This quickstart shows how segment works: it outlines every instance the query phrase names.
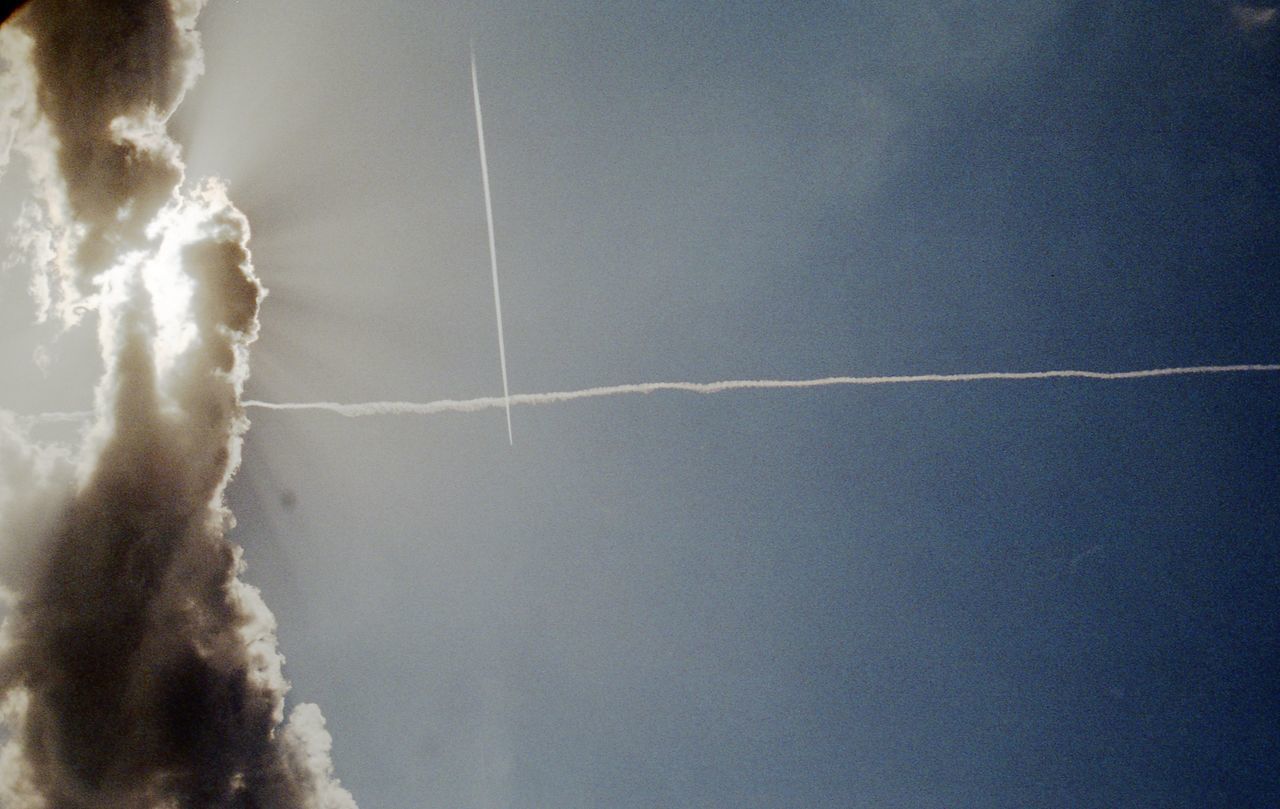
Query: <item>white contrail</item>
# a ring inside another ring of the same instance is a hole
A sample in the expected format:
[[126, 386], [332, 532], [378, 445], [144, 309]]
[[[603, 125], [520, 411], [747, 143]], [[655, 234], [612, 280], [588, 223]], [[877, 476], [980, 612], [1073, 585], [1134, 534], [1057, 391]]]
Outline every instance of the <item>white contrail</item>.
[[18, 421], [25, 425], [51, 424], [58, 423], [72, 423], [83, 422], [92, 416], [92, 411], [69, 411], [65, 412], [47, 412], [33, 415], [17, 416]]
[[1229, 365], [1175, 367], [1113, 372], [1081, 370], [1056, 370], [1017, 372], [989, 372], [884, 376], [841, 376], [799, 380], [730, 380], [704, 383], [692, 382], [655, 382], [598, 387], [570, 391], [521, 394], [460, 400], [445, 399], [428, 402], [382, 401], [356, 403], [316, 402], [281, 403], [248, 400], [243, 403], [246, 407], [279, 410], [321, 410], [348, 417], [415, 414], [426, 415], [449, 412], [469, 412], [514, 405], [535, 405], [559, 403], [580, 399], [631, 394], [646, 394], [667, 390], [711, 394], [734, 390], [792, 388], [812, 388], [842, 385], [873, 385], [970, 382], [996, 380], [1035, 380], [1059, 378], [1080, 378], [1102, 380], [1118, 380], [1201, 374], [1280, 371], [1280, 364], [1238, 364]]
[[510, 407], [511, 399], [509, 392], [497, 265], [495, 232], [483, 126], [481, 103], [480, 101], [474, 44], [472, 41], [470, 49], [470, 65], [482, 178], [488, 235], [488, 242], [493, 286], [499, 350], [509, 443], [513, 445], [513, 438]]

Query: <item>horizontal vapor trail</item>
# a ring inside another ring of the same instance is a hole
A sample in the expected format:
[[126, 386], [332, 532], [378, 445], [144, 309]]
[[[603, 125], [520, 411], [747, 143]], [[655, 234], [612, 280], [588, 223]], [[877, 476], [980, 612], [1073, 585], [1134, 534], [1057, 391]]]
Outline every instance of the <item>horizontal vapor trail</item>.
[[17, 416], [19, 422], [28, 425], [37, 424], [70, 423], [82, 422], [92, 417], [92, 411], [69, 411], [65, 412], [47, 412], [33, 415]]
[[351, 418], [384, 415], [427, 415], [450, 412], [463, 413], [516, 405], [538, 405], [559, 403], [581, 399], [632, 394], [647, 394], [666, 390], [711, 394], [735, 390], [794, 388], [813, 388], [844, 385], [874, 385], [972, 382], [998, 380], [1037, 380], [1059, 378], [1079, 378], [1101, 380], [1119, 380], [1202, 374], [1261, 372], [1280, 372], [1280, 364], [1238, 364], [1229, 365], [1176, 367], [1113, 372], [1081, 370], [1055, 370], [1020, 372], [991, 372], [881, 376], [840, 376], [801, 380], [730, 380], [704, 383], [692, 382], [655, 382], [617, 385], [558, 392], [513, 394], [508, 397], [485, 397], [462, 400], [445, 399], [428, 402], [382, 401], [356, 403], [314, 402], [277, 403], [254, 400], [243, 401], [246, 407], [276, 410], [309, 410], [324, 411]]

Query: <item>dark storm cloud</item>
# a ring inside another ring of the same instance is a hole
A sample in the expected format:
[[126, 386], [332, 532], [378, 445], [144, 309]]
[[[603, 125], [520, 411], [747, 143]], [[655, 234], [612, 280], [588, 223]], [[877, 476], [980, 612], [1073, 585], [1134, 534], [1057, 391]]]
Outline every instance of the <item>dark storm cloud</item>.
[[0, 4], [0, 25], [4, 22], [17, 10], [24, 4], [25, 0], [3, 0]]
[[58, 143], [57, 165], [65, 186], [66, 202], [73, 220], [87, 229], [75, 245], [79, 265], [87, 274], [105, 269], [120, 250], [140, 246], [145, 240], [144, 230], [183, 177], [177, 149], [164, 133], [164, 123], [199, 70], [198, 39], [190, 28], [202, 2], [167, 3], [154, 0], [120, 0], [106, 3], [93, 0], [40, 0], [27, 6], [15, 22], [30, 34], [34, 46], [30, 56], [39, 77], [36, 94], [40, 110]]
[[96, 288], [105, 373], [98, 386], [95, 421], [79, 458], [34, 448], [12, 421], [0, 423], [0, 530], [4, 530], [4, 586], [10, 605], [0, 657], [0, 685], [10, 737], [0, 756], [0, 804], [13, 809], [272, 807], [279, 809], [353, 809], [352, 797], [333, 779], [324, 721], [315, 706], [300, 705], [284, 725], [284, 680], [271, 616], [255, 589], [239, 580], [240, 550], [224, 538], [233, 518], [222, 505], [224, 488], [237, 466], [246, 421], [240, 399], [264, 290], [254, 274], [247, 245], [249, 225], [216, 181], [179, 195], [183, 163], [163, 124], [199, 70], [200, 52], [192, 27], [201, 2], [37, 0], [14, 19], [30, 41], [7, 52], [29, 54], [28, 98], [36, 100], [20, 139], [45, 194], [46, 220], [61, 241], [64, 278]]

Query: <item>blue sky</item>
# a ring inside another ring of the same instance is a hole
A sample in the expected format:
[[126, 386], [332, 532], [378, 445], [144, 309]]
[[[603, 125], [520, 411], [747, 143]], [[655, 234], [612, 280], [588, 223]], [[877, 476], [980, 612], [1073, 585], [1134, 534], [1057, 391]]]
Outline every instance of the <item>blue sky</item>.
[[[325, 709], [339, 774], [363, 807], [893, 807], [1266, 806], [1280, 799], [1277, 638], [1277, 379], [1267, 374], [1104, 382], [1069, 380], [613, 398], [515, 410], [512, 448], [500, 413], [365, 419], [257, 411], [230, 499], [250, 570], [277, 616], [295, 696]], [[466, 398], [500, 391], [467, 63], [469, 37], [479, 57], [513, 393], [646, 381], [1073, 368], [1112, 370], [1278, 360], [1280, 20], [1228, 3], [803, 3], [468, 4], [222, 1], [205, 10], [206, 74], [176, 119], [194, 174], [221, 174], [252, 223], [255, 264], [269, 289], [248, 394], [274, 401]], [[85, 407], [93, 382], [74, 336], [57, 342], [47, 377], [22, 364], [49, 333], [9, 324], [22, 289], [6, 276], [6, 369], [34, 381], [8, 394], [15, 409]], [[0, 188], [6, 214], [23, 194], [13, 171]]]

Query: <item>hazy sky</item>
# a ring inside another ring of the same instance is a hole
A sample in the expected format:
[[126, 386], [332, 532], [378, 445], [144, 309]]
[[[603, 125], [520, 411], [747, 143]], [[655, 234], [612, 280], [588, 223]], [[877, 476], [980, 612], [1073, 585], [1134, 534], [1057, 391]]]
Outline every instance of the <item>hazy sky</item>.
[[[253, 581], [276, 614], [294, 697], [324, 707], [339, 775], [364, 809], [416, 807], [899, 807], [1262, 806], [1280, 803], [1278, 375], [1268, 374], [1106, 382], [1072, 380], [632, 397], [515, 409], [513, 448], [501, 412], [350, 420], [326, 414], [253, 411], [243, 466], [229, 493]], [[250, 219], [256, 269], [268, 288], [248, 395], [274, 401], [467, 398], [501, 393], [467, 58], [474, 38], [485, 110], [512, 392], [534, 392], [643, 381], [1276, 362], [1280, 355], [1280, 18], [1268, 8], [1205, 0], [1166, 3], [958, 2], [541, 4], [213, 0], [202, 16], [207, 71], [174, 121], [194, 178], [216, 173]], [[24, 412], [86, 408], [96, 379], [90, 335], [32, 327], [23, 271], [0, 276], [0, 405]], [[0, 222], [11, 222], [28, 191], [16, 167], [0, 183]]]

